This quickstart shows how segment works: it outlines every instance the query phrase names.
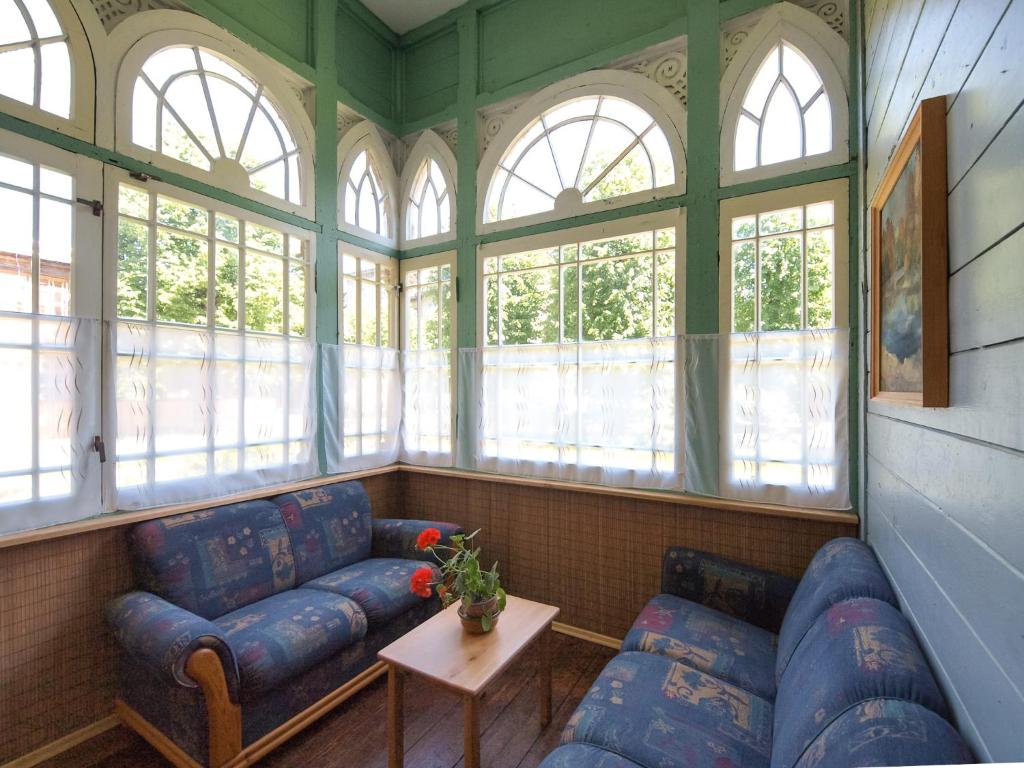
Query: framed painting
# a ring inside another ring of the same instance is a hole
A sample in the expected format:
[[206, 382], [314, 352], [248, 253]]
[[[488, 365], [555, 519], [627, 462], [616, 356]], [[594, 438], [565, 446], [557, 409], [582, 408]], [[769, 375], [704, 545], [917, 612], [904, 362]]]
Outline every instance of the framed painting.
[[946, 124], [945, 96], [923, 100], [890, 162], [870, 207], [872, 232], [871, 255], [871, 398], [903, 404], [942, 408], [949, 404]]

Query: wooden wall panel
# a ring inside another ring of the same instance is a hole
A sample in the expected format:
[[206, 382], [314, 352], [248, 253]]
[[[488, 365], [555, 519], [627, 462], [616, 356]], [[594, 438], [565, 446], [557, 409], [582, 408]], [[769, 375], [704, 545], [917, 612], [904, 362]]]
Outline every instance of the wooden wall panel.
[[[866, 193], [869, 200], [920, 98], [946, 94], [948, 123], [951, 407], [940, 409], [902, 407], [869, 401], [866, 423], [866, 535], [893, 579], [953, 706], [961, 729], [981, 760], [1020, 760], [1024, 755], [1024, 733], [1011, 724], [1024, 720], [1024, 627], [1024, 529], [1020, 517], [1024, 472], [1024, 330], [1021, 319], [1021, 228], [1024, 223], [1024, 56], [1019, 41], [1024, 32], [1024, 0], [913, 0], [868, 0], [865, 7], [868, 59], [865, 91], [875, 95], [866, 111]], [[901, 61], [895, 78], [890, 66]]]
[[402, 471], [400, 477], [405, 516], [455, 522], [471, 530], [480, 526], [484, 564], [497, 560], [505, 586], [515, 594], [557, 605], [563, 610], [559, 621], [612, 637], [622, 637], [646, 601], [659, 590], [662, 552], [670, 545], [685, 545], [710, 551], [756, 566], [799, 578], [813, 553], [827, 540], [842, 535], [857, 536], [857, 525], [783, 518], [703, 508], [690, 504], [643, 500], [576, 491], [527, 487], [485, 478], [469, 479]]
[[[134, 588], [125, 535], [128, 528], [120, 526], [0, 550], [0, 765], [35, 750], [113, 713], [114, 687], [113, 667], [114, 647], [102, 615], [107, 601]], [[376, 516], [395, 516], [399, 511], [398, 485], [394, 473], [369, 477], [363, 480]]]

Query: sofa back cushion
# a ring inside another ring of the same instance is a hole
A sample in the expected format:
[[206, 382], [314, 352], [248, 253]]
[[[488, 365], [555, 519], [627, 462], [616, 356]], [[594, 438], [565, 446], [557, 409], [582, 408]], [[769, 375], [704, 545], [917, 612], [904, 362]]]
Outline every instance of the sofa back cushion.
[[150, 521], [135, 526], [130, 533], [130, 543], [136, 574], [142, 588], [204, 618], [212, 619], [295, 586], [295, 562], [291, 542], [277, 506], [265, 500], [239, 503]]
[[947, 721], [928, 709], [912, 702], [893, 699], [872, 699], [861, 703], [840, 715], [808, 746], [796, 764], [796, 768], [857, 768], [864, 766], [951, 765], [975, 762], [971, 752], [959, 734]]
[[874, 554], [866, 544], [856, 538], [836, 538], [824, 545], [813, 557], [789, 604], [779, 632], [779, 642], [776, 663], [776, 682], [780, 681], [793, 654], [803, 638], [821, 614], [840, 601], [861, 597], [871, 597], [898, 607], [897, 600]]
[[835, 604], [820, 616], [803, 639], [781, 681], [776, 698], [772, 758], [772, 768], [793, 768], [807, 748], [842, 714], [864, 702], [875, 699], [887, 698], [916, 702], [943, 717], [948, 717], [947, 706], [908, 622], [898, 610], [887, 603], [870, 598], [858, 598]]
[[356, 480], [279, 495], [272, 500], [277, 506], [290, 536], [295, 558], [297, 583], [301, 584], [327, 573], [366, 559], [370, 557], [372, 524], [369, 499], [362, 484]]

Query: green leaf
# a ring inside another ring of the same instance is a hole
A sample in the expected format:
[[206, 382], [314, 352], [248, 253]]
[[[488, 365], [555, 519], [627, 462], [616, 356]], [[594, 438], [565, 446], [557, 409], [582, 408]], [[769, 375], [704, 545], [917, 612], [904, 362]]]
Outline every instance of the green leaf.
[[481, 617], [481, 626], [484, 632], [488, 632], [492, 629], [493, 623], [492, 616], [488, 613], [484, 613]]
[[497, 606], [497, 610], [500, 612], [504, 610], [506, 605], [506, 601], [507, 595], [503, 588], [497, 586], [496, 593], [498, 599]]

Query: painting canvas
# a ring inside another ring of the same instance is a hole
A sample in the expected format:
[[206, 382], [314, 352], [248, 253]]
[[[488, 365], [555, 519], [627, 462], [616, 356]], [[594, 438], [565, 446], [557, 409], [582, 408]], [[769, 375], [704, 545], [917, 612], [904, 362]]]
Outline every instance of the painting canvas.
[[949, 364], [948, 357], [948, 282], [946, 124], [945, 96], [923, 101], [889, 163], [871, 205], [872, 237], [871, 307], [871, 398], [907, 405], [943, 407], [948, 405]]
[[880, 269], [880, 282], [879, 286], [881, 311], [879, 333], [879, 388], [891, 392], [921, 392], [923, 388], [922, 316], [921, 166], [919, 144], [913, 150], [881, 212]]

